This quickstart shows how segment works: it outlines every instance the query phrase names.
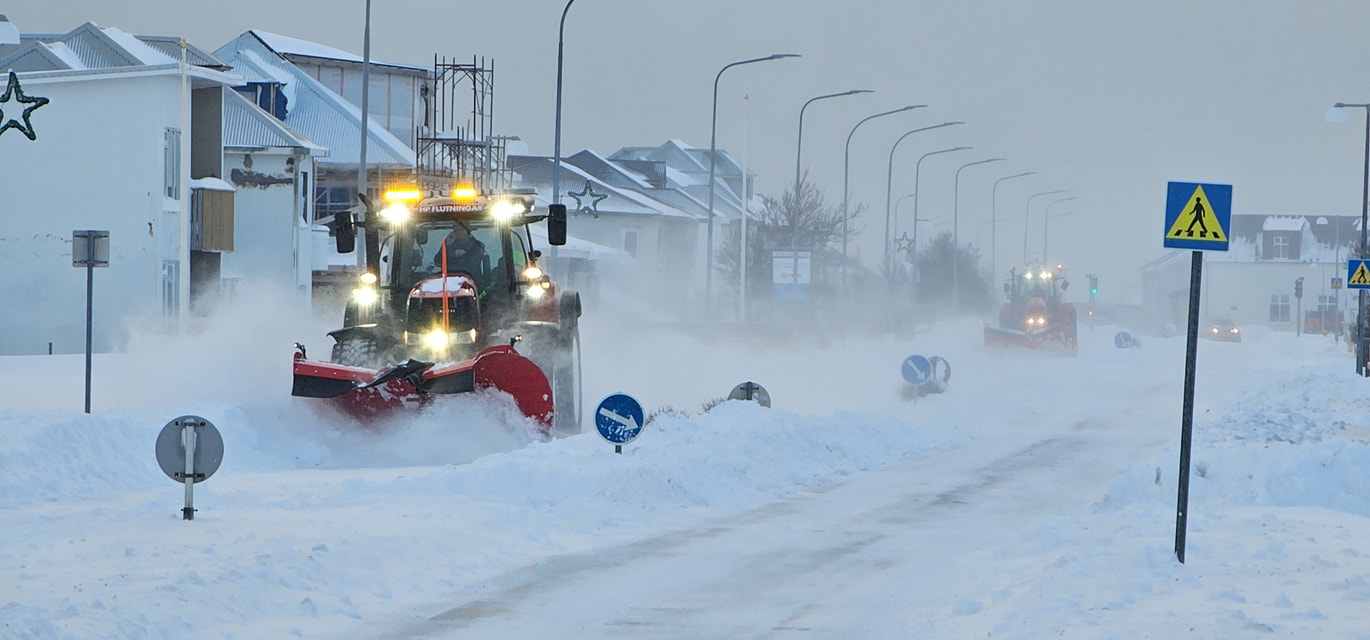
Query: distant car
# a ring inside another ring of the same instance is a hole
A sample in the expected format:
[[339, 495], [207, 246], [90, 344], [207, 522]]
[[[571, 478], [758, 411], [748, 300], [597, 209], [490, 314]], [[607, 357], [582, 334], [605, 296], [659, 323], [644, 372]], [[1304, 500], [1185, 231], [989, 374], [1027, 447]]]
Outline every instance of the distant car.
[[1241, 333], [1239, 328], [1231, 319], [1225, 318], [1216, 318], [1204, 324], [1200, 334], [1203, 338], [1216, 341], [1235, 342], [1241, 342]]

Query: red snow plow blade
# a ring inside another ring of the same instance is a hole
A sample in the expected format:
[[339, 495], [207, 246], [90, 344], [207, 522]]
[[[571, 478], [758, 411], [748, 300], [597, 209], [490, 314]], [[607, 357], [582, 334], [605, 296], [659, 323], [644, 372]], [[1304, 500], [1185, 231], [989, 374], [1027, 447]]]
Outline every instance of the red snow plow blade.
[[992, 347], [1023, 348], [1042, 351], [1074, 355], [1077, 349], [1077, 340], [1073, 333], [1063, 329], [1059, 329], [1036, 332], [1028, 332], [985, 325], [984, 332], [985, 345]]
[[542, 432], [548, 432], [552, 426], [553, 405], [550, 384], [540, 368], [508, 345], [497, 345], [482, 350], [470, 359], [453, 363], [436, 364], [412, 359], [387, 369], [375, 370], [307, 359], [298, 350], [294, 356], [292, 396], [328, 399], [332, 406], [365, 423], [384, 419], [399, 411], [426, 406], [438, 396], [494, 389], [509, 394], [523, 414], [536, 422]]

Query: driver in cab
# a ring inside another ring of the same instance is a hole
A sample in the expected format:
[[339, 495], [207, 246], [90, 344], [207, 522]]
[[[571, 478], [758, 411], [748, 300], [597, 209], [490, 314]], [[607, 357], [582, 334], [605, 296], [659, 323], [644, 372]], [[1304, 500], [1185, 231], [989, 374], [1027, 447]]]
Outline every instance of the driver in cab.
[[484, 245], [472, 235], [466, 227], [458, 224], [443, 240], [433, 259], [433, 266], [440, 272], [443, 266], [443, 249], [446, 249], [447, 274], [464, 273], [471, 274], [477, 281], [479, 287], [484, 285], [484, 267], [486, 260], [486, 253]]

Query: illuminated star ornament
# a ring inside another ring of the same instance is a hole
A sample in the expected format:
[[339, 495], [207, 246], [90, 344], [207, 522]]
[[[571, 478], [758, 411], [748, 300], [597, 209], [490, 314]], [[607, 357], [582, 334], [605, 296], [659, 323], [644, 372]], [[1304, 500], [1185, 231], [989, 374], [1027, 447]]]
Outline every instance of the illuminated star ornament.
[[[584, 189], [578, 192], [569, 192], [566, 194], [575, 199], [577, 206], [575, 212], [583, 212], [590, 213], [596, 218], [600, 217], [597, 208], [599, 202], [607, 198], [607, 194], [599, 194], [594, 192], [591, 182], [587, 180]], [[588, 205], [585, 201], [589, 201]]]
[[[26, 96], [21, 88], [17, 74], [11, 69], [8, 78], [8, 83], [3, 95], [0, 95], [0, 121], [4, 121], [0, 126], [0, 136], [12, 128], [20, 131], [30, 140], [36, 140], [36, 135], [30, 120], [31, 113], [38, 108], [49, 103], [48, 98], [35, 96]], [[13, 118], [5, 119], [3, 108], [11, 102], [12, 97], [19, 105], [29, 105], [22, 110], [22, 122]]]
[[895, 245], [896, 251], [911, 252], [912, 242], [906, 231], [900, 237], [895, 240]]

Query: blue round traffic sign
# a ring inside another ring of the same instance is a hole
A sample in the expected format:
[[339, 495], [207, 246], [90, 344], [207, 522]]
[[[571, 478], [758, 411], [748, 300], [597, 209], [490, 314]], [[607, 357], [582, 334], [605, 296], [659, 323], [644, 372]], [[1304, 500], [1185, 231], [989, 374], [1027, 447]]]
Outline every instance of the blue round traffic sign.
[[1128, 333], [1124, 331], [1116, 333], [1114, 341], [1116, 347], [1121, 349], [1134, 347], [1136, 344], [1135, 338]]
[[623, 393], [614, 393], [604, 398], [599, 404], [594, 416], [596, 427], [602, 438], [615, 445], [621, 445], [632, 441], [639, 435], [643, 427], [644, 415], [641, 404], [635, 398]]
[[923, 356], [914, 354], [905, 359], [900, 370], [904, 379], [909, 383], [915, 385], [922, 385], [927, 383], [932, 377], [932, 365], [930, 360]]

